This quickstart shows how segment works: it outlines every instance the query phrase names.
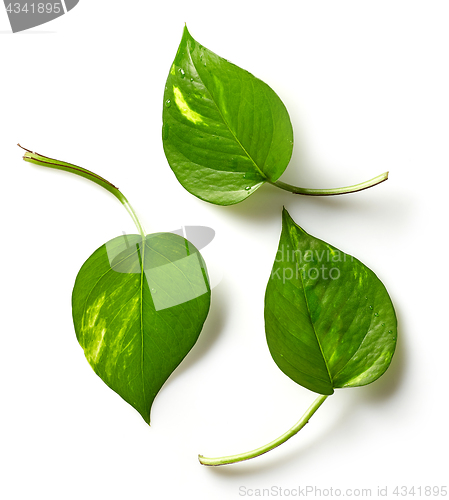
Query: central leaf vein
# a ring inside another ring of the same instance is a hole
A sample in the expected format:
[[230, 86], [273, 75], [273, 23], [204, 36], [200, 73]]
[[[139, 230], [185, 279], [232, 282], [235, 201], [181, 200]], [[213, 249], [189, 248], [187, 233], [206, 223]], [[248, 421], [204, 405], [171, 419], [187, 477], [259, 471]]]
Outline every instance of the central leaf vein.
[[[212, 101], [214, 104], [223, 122], [226, 126], [234, 138], [245, 154], [252, 163], [261, 176], [268, 181], [268, 177], [265, 174], [260, 168], [240, 141], [226, 120], [221, 110], [216, 101], [214, 96], [205, 85], [203, 80], [200, 75], [198, 69], [193, 60], [192, 55], [190, 49], [190, 45], [187, 52], [189, 56], [191, 62], [196, 71], [196, 72], [204, 87], [204, 88], [210, 96]], [[240, 101], [239, 104], [240, 107]]]
[[144, 335], [143, 312], [143, 294], [144, 276], [145, 254], [146, 240], [142, 238], [141, 251], [141, 268], [140, 291], [140, 319], [141, 341], [141, 364], [142, 386], [142, 390], [144, 405], [146, 408], [146, 396], [145, 385], [144, 362]]
[[[328, 364], [326, 357], [325, 357], [323, 349], [321, 345], [320, 340], [316, 331], [314, 323], [312, 319], [312, 316], [306, 292], [305, 291], [303, 278], [301, 273], [299, 273], [300, 278], [301, 282], [301, 287], [304, 297], [311, 325], [319, 348], [321, 353], [321, 355], [325, 364], [331, 386], [333, 386], [333, 381]], [[298, 242], [293, 240], [293, 236], [287, 228], [288, 235], [293, 248], [298, 248]], [[292, 257], [296, 260], [296, 256]]]

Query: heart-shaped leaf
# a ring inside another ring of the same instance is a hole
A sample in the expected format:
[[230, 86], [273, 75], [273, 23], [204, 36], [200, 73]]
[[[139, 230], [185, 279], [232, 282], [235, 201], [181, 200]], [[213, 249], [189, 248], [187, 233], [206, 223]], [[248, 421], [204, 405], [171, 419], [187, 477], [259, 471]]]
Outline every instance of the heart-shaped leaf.
[[150, 423], [150, 411], [154, 398], [169, 376], [195, 344], [207, 315], [210, 304], [210, 289], [205, 264], [198, 250], [183, 237], [170, 233], [147, 234], [144, 244], [140, 235], [120, 236], [103, 245], [91, 255], [82, 267], [76, 279], [72, 297], [73, 317], [77, 338], [91, 366], [104, 382], [140, 413], [146, 422]]
[[310, 235], [295, 223], [284, 208], [283, 215], [283, 225], [277, 255], [265, 294], [265, 324], [267, 340], [272, 357], [280, 369], [297, 383], [311, 390], [324, 395], [332, 394], [335, 388], [360, 386], [369, 384], [382, 375], [389, 366], [396, 346], [397, 322], [392, 302], [383, 284], [371, 270], [355, 258]]
[[201, 199], [220, 205], [231, 205], [244, 200], [266, 181], [275, 182], [286, 168], [291, 157], [293, 144], [293, 132], [288, 113], [281, 100], [271, 88], [248, 72], [220, 57], [195, 41], [185, 27], [181, 43], [167, 79], [164, 97], [163, 120], [163, 140], [164, 150], [170, 166], [181, 184], [190, 192]]

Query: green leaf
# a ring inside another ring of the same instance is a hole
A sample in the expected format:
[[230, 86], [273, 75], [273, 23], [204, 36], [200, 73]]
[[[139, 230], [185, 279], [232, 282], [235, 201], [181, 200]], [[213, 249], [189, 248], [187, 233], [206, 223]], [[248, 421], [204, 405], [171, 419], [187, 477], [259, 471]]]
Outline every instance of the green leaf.
[[280, 99], [270, 87], [246, 71], [220, 57], [195, 41], [185, 27], [181, 43], [167, 79], [164, 96], [163, 119], [163, 143], [166, 157], [179, 182], [190, 192], [201, 199], [220, 205], [231, 205], [244, 200], [266, 181], [273, 182], [283, 173], [291, 158], [293, 143], [293, 132], [287, 110]]
[[295, 382], [311, 390], [324, 395], [331, 395], [335, 388], [361, 386], [371, 383], [383, 374], [390, 364], [396, 346], [397, 322], [392, 302], [383, 284], [372, 271], [358, 260], [327, 243], [310, 235], [295, 223], [284, 208], [282, 230], [277, 255], [265, 294], [265, 323], [268, 346], [274, 360], [280, 369]]
[[77, 338], [91, 366], [104, 382], [140, 413], [146, 422], [150, 424], [150, 411], [154, 398], [166, 380], [194, 345], [199, 335], [209, 310], [210, 302], [210, 288], [205, 264], [198, 250], [183, 237], [170, 233], [157, 233], [146, 236], [144, 244], [141, 235], [130, 235], [117, 237], [96, 250], [83, 265], [76, 279], [72, 297], [73, 319]]

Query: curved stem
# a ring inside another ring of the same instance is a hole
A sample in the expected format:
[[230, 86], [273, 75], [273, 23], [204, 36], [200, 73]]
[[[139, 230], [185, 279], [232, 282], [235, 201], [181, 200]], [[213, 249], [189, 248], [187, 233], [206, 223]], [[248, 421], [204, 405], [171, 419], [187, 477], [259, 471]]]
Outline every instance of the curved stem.
[[128, 212], [133, 220], [142, 238], [145, 238], [145, 232], [142, 225], [139, 220], [135, 211], [125, 196], [120, 191], [117, 187], [102, 177], [86, 169], [69, 163], [53, 159], [33, 152], [25, 148], [24, 148], [19, 144], [17, 145], [26, 151], [23, 157], [24, 160], [31, 163], [60, 170], [67, 171], [85, 178], [99, 185], [114, 195], [122, 204]]
[[364, 190], [379, 184], [387, 180], [389, 172], [386, 172], [374, 178], [359, 184], [340, 188], [324, 189], [313, 189], [297, 187], [291, 185], [280, 181], [270, 182], [273, 185], [292, 193], [313, 196], [326, 196], [346, 194]]
[[204, 465], [213, 466], [225, 465], [243, 461], [259, 456], [277, 447], [285, 442], [301, 430], [308, 422], [311, 417], [328, 397], [327, 395], [320, 395], [313, 403], [297, 423], [288, 431], [276, 439], [266, 445], [245, 453], [244, 453], [216, 458], [207, 458], [202, 455], [198, 456], [200, 463]]
[[118, 193], [117, 192], [116, 197], [120, 200], [124, 207], [128, 212], [136, 226], [143, 240], [145, 240], [145, 238], [146, 234], [142, 225], [139, 219], [138, 218], [137, 214], [125, 196], [117, 189]]

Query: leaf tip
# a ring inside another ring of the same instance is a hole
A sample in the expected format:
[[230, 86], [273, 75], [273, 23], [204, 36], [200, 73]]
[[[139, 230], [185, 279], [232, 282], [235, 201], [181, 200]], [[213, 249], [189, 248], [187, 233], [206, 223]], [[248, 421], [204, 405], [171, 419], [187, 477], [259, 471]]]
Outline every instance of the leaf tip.
[[282, 214], [282, 223], [286, 225], [290, 224], [293, 222], [294, 222], [292, 218], [286, 208], [283, 205]]
[[173, 64], [178, 65], [180, 64], [180, 60], [182, 59], [183, 54], [185, 50], [190, 51], [190, 45], [195, 42], [188, 29], [186, 23], [184, 23], [183, 33], [182, 36], [180, 44], [176, 55]]
[[187, 25], [188, 24], [184, 23], [183, 36], [183, 38], [192, 38], [192, 37], [187, 27]]

